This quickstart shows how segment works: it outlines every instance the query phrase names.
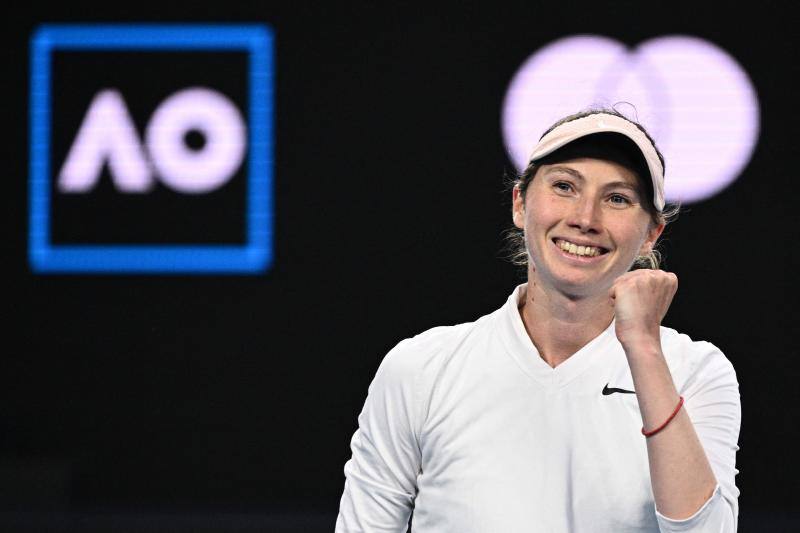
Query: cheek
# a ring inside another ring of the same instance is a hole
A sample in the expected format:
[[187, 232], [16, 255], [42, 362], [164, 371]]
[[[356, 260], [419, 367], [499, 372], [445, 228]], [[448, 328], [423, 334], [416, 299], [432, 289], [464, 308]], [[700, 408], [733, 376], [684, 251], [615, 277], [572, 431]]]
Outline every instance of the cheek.
[[638, 255], [639, 250], [646, 240], [648, 236], [648, 231], [649, 225], [642, 224], [640, 220], [632, 221], [629, 220], [625, 223], [619, 224], [614, 228], [613, 233], [617, 238], [617, 246], [630, 250], [630, 253], [634, 256]]
[[563, 218], [557, 206], [553, 202], [543, 201], [529, 207], [527, 214], [526, 221], [528, 230], [539, 233], [547, 231], [556, 225]]
[[542, 206], [537, 207], [526, 212], [525, 225], [525, 237], [528, 248], [530, 252], [535, 258], [542, 254], [547, 246], [547, 239], [549, 230], [555, 225], [555, 218], [552, 212]]
[[526, 203], [525, 217], [528, 225], [534, 225], [538, 226], [551, 224], [557, 218], [560, 208], [558, 199], [551, 196], [535, 187], [531, 187], [528, 192]]

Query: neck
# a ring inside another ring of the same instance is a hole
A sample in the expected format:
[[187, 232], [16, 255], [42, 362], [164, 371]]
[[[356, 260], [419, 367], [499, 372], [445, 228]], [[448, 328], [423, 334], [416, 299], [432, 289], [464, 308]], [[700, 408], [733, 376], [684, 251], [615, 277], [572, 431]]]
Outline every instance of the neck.
[[537, 280], [535, 274], [529, 276], [523, 303], [518, 307], [527, 332], [543, 359], [554, 368], [563, 362], [607, 328], [614, 317], [614, 311], [609, 297], [605, 294], [579, 297], [567, 295], [545, 287]]

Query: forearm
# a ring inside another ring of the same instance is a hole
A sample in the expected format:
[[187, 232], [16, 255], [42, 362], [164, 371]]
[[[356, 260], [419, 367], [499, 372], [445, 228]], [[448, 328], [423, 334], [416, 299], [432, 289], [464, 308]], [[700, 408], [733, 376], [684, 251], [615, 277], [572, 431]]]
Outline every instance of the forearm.
[[[652, 488], [657, 509], [664, 516], [678, 520], [691, 516], [711, 497], [717, 482], [704, 450], [686, 410], [683, 406], [669, 424], [656, 434], [646, 439]], [[625, 347], [645, 430], [651, 430], [662, 424], [670, 415], [678, 404], [679, 396], [660, 346], [660, 342], [642, 341]]]

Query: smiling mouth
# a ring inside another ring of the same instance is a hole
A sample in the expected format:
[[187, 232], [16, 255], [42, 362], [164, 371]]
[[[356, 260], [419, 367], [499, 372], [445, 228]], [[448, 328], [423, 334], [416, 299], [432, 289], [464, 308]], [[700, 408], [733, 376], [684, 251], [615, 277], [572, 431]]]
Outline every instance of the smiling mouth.
[[559, 238], [554, 238], [553, 241], [556, 246], [564, 252], [575, 257], [597, 257], [606, 254], [609, 250], [605, 248], [597, 246], [581, 245]]

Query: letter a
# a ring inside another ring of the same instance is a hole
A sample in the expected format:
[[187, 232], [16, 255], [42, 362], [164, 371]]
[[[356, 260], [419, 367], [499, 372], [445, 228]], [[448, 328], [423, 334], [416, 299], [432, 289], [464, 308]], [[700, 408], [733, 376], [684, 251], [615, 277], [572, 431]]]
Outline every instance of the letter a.
[[113, 183], [119, 191], [129, 193], [141, 193], [149, 191], [154, 183], [150, 166], [125, 103], [120, 93], [116, 90], [106, 89], [94, 96], [59, 175], [58, 186], [60, 191], [68, 193], [82, 193], [90, 191], [96, 184], [101, 175], [103, 164], [107, 161]]

